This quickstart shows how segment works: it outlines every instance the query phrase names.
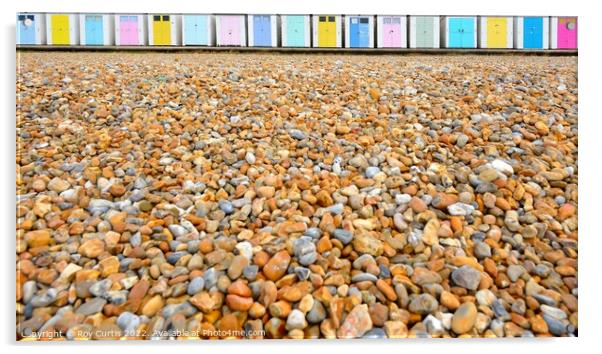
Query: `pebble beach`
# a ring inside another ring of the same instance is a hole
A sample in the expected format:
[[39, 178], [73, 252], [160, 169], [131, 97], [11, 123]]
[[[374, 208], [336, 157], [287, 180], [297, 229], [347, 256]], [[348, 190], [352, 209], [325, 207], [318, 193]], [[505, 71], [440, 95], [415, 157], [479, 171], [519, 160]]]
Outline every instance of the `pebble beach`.
[[151, 53], [37, 52], [17, 51], [16, 114], [16, 339], [24, 341], [92, 339], [105, 340], [187, 339], [444, 338], [578, 336], [578, 112], [577, 57], [502, 55], [341, 55], [242, 53]]

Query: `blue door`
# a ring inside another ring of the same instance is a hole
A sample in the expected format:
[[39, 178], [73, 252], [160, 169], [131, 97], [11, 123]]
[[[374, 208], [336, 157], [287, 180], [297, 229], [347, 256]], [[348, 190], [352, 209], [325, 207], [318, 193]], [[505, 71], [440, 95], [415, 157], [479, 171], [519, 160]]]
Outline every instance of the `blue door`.
[[253, 24], [254, 46], [271, 46], [271, 25], [270, 16], [266, 15], [253, 15]]
[[86, 15], [85, 20], [86, 45], [103, 45], [103, 23], [102, 16], [98, 15]]
[[286, 46], [297, 47], [301, 47], [305, 46], [305, 16], [286, 16], [287, 34], [287, 41]]
[[355, 48], [364, 48], [369, 47], [369, 19], [365, 17], [350, 17], [350, 47]]
[[185, 36], [184, 34], [185, 41], [184, 45], [208, 45], [207, 22], [207, 16], [199, 15], [184, 15], [184, 20]]
[[527, 49], [532, 48], [543, 48], [543, 17], [524, 17], [523, 22], [523, 47]]
[[18, 44], [35, 44], [35, 19], [34, 15], [18, 15], [17, 22], [17, 29], [19, 37]]

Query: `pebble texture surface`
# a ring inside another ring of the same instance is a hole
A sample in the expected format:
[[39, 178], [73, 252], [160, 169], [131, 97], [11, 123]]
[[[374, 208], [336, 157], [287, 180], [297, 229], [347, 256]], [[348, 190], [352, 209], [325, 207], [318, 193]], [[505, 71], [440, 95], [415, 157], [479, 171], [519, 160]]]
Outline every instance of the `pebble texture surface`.
[[575, 57], [467, 56], [370, 56], [238, 54], [50, 53], [19, 52], [17, 79], [17, 152], [16, 309], [17, 339], [51, 339], [48, 333], [60, 331], [63, 339], [258, 338], [352, 338], [576, 336], [578, 332], [577, 123], [577, 61]]

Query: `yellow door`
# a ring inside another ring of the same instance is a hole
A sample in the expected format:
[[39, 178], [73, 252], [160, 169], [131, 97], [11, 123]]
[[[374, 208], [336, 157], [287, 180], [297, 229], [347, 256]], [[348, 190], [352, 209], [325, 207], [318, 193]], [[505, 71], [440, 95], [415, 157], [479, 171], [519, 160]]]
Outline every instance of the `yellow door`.
[[61, 45], [66, 45], [70, 44], [69, 41], [70, 36], [69, 35], [69, 15], [52, 15], [51, 20], [51, 26], [52, 44]]
[[487, 18], [487, 48], [506, 48], [507, 44], [507, 23], [506, 18], [500, 17]]
[[318, 23], [318, 47], [336, 47], [336, 22], [334, 16], [319, 16]]
[[154, 45], [170, 45], [171, 43], [170, 38], [171, 40], [171, 31], [170, 33], [171, 28], [170, 17], [166, 15], [162, 16], [156, 15], [153, 18], [153, 29]]

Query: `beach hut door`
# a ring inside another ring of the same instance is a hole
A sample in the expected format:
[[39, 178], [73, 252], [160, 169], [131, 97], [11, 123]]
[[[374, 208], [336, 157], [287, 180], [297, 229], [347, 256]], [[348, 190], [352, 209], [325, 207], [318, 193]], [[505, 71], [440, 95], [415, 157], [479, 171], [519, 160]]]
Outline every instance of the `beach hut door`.
[[66, 45], [70, 44], [69, 25], [69, 15], [51, 15], [51, 28], [52, 44], [59, 45]]
[[319, 16], [318, 23], [318, 47], [336, 47], [336, 20], [335, 16]]
[[507, 44], [506, 38], [507, 28], [507, 22], [505, 18], [487, 18], [487, 46], [490, 48], [505, 48]]
[[98, 15], [85, 15], [85, 25], [86, 45], [103, 45], [103, 25], [102, 16]]
[[305, 20], [304, 16], [287, 16], [287, 45], [289, 46], [300, 47], [305, 45]]
[[254, 15], [253, 18], [253, 24], [254, 46], [271, 46], [271, 25], [270, 16], [266, 15]]
[[531, 48], [543, 48], [543, 18], [539, 17], [525, 17], [523, 20], [523, 47], [528, 49]]
[[184, 17], [185, 25], [185, 34], [186, 44], [197, 45], [204, 45], [208, 44], [207, 35], [207, 16], [202, 16], [188, 15]]
[[558, 43], [557, 47], [566, 49], [577, 48], [577, 18], [572, 18], [562, 17], [558, 19], [558, 29], [557, 33], [558, 37]]
[[155, 45], [171, 45], [171, 24], [169, 15], [153, 15], [153, 36]]
[[433, 46], [433, 17], [416, 17], [416, 46], [419, 48], [427, 48]]
[[35, 22], [34, 24], [35, 19], [34, 15], [18, 15], [18, 22], [19, 40], [20, 38], [19, 44], [35, 44]]
[[401, 19], [398, 17], [384, 17], [383, 20], [383, 43], [384, 47], [398, 47], [401, 42], [401, 23], [400, 25]]

